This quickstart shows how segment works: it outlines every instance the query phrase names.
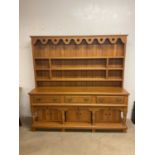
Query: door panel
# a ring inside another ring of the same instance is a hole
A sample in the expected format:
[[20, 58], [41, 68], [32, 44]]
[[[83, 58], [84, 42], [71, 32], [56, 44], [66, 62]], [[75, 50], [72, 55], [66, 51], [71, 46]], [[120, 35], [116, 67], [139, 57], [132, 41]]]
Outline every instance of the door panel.
[[48, 122], [46, 121], [53, 122], [61, 122], [62, 120], [62, 115], [60, 110], [56, 108], [46, 107], [36, 107], [34, 108], [34, 112], [36, 115], [37, 121], [44, 121]]
[[107, 122], [111, 123], [114, 123], [122, 121], [121, 120], [121, 112], [118, 110], [114, 109], [110, 109], [106, 108], [108, 109], [102, 109], [96, 112], [95, 115], [95, 122], [98, 123], [103, 123], [101, 122], [109, 123]]
[[69, 122], [85, 122], [90, 123], [91, 121], [91, 112], [90, 111], [86, 109], [76, 108], [70, 108], [72, 109], [68, 109], [66, 112], [66, 121]]

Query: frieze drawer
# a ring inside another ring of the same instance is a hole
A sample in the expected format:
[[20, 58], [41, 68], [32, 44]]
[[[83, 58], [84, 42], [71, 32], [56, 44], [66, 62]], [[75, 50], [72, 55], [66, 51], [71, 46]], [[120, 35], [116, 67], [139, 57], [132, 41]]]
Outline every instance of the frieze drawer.
[[116, 104], [123, 104], [124, 102], [124, 97], [122, 96], [97, 96], [97, 103], [102, 103], [109, 104], [107, 103], [111, 104], [115, 103]]
[[62, 99], [62, 96], [58, 96], [44, 95], [38, 95], [36, 96], [32, 96], [32, 102], [37, 103], [61, 103]]
[[90, 96], [65, 96], [65, 103], [91, 103], [92, 101], [92, 97]]

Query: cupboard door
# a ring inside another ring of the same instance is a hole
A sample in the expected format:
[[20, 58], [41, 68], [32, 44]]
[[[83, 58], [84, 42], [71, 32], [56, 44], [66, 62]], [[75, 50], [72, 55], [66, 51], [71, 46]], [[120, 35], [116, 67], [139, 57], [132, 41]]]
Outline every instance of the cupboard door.
[[60, 110], [52, 108], [48, 108], [47, 111], [47, 121], [54, 122], [61, 122], [62, 120], [62, 115]]
[[121, 120], [121, 112], [120, 111], [115, 109], [111, 109], [107, 108], [108, 109], [101, 109], [97, 111], [96, 110], [95, 117], [95, 122], [98, 123], [104, 123], [102, 122], [109, 123], [114, 123], [122, 121]]
[[91, 112], [90, 111], [86, 109], [76, 108], [71, 108], [67, 110], [66, 113], [66, 122], [81, 122], [90, 123], [91, 121]]
[[37, 107], [33, 108], [34, 110], [34, 112], [36, 116], [36, 121], [43, 121], [48, 122], [46, 121], [53, 122], [61, 122], [62, 120], [62, 115], [60, 110], [56, 108], [48, 107]]

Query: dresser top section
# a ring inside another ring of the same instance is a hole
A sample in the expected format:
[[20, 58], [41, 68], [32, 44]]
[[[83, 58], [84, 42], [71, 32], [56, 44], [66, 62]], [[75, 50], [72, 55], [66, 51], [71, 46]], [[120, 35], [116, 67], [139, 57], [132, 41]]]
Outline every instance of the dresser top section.
[[84, 40], [87, 44], [91, 44], [95, 41], [96, 41], [100, 44], [102, 44], [107, 41], [108, 41], [112, 44], [117, 43], [120, 39], [121, 41], [121, 42], [125, 44], [127, 40], [127, 35], [125, 34], [123, 35], [96, 35], [80, 36], [81, 35], [77, 36], [31, 36], [33, 46], [34, 45], [38, 42], [38, 41], [42, 43], [43, 44], [48, 44], [46, 43], [50, 42], [56, 45], [60, 43], [61, 42], [63, 42], [65, 44], [69, 44], [73, 42], [76, 44], [81, 44]]
[[42, 94], [46, 95], [45, 94], [49, 95], [47, 94], [68, 94], [73, 95], [71, 94], [75, 95], [74, 94], [76, 95], [79, 94], [83, 95], [87, 94], [88, 95], [129, 95], [129, 94], [126, 90], [122, 88], [108, 87], [75, 87], [77, 88], [73, 87], [38, 87], [36, 88], [35, 88], [28, 94], [32, 95], [39, 94], [41, 95]]

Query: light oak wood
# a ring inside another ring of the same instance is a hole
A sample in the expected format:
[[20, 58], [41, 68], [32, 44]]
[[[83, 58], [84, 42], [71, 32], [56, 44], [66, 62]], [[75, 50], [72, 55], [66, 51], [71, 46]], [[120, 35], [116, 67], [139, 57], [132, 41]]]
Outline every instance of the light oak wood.
[[66, 123], [62, 125], [63, 124], [55, 123], [47, 123], [47, 122], [43, 124], [44, 123], [38, 122], [34, 122], [36, 123], [32, 124], [32, 128], [34, 129], [39, 128], [52, 129], [50, 128], [57, 129], [63, 129], [61, 128], [70, 129], [97, 129], [102, 130], [100, 129], [109, 130], [120, 130], [124, 131], [122, 130], [127, 129], [127, 126], [119, 123], [97, 123], [94, 125], [89, 124], [91, 123], [76, 123], [78, 122], [72, 123]]
[[56, 59], [60, 60], [64, 60], [68, 59], [66, 60], [75, 59], [75, 60], [78, 59], [80, 60], [85, 59], [83, 60], [87, 59], [91, 60], [96, 59], [106, 59], [113, 58], [118, 59], [126, 57], [124, 56], [103, 56], [99, 57], [95, 56], [91, 57], [87, 56], [83, 57], [82, 56], [78, 57], [80, 56], [74, 57], [69, 56], [67, 57], [46, 57], [38, 56], [40, 57], [36, 56], [35, 57], [34, 59], [37, 60], [58, 60]]
[[64, 102], [67, 103], [91, 103], [93, 98], [90, 96], [79, 96], [75, 95], [77, 96], [73, 95], [75, 96], [65, 96], [65, 98]]
[[61, 103], [63, 99], [63, 96], [58, 96], [44, 95], [34, 95], [36, 96], [32, 96], [32, 102], [35, 103], [44, 103], [42, 102], [49, 103]]
[[124, 96], [97, 96], [97, 103], [107, 103], [112, 104], [110, 103], [123, 104], [124, 102]]
[[88, 87], [76, 87], [76, 90], [75, 87], [39, 87], [35, 88], [29, 93], [30, 95], [45, 94], [51, 94], [49, 95], [55, 94], [53, 95], [58, 94], [63, 94], [67, 95], [68, 93], [68, 95], [73, 94], [94, 94], [98, 95], [96, 94], [111, 95], [129, 95], [129, 94], [125, 89], [118, 87], [90, 87], [86, 86]]
[[124, 76], [125, 54], [127, 38], [127, 35], [100, 35], [96, 36], [31, 36], [32, 50], [35, 80], [35, 88], [29, 93], [31, 106], [32, 120], [32, 130], [39, 128], [57, 128], [63, 131], [70, 128], [77, 129], [91, 129], [93, 132], [98, 129], [113, 130], [120, 130], [125, 131], [127, 130], [126, 121], [128, 102], [128, 97], [129, 93], [123, 88]]
[[94, 107], [98, 108], [99, 106], [99, 108], [104, 107], [110, 107], [108, 106], [113, 107], [127, 107], [127, 105], [125, 104], [121, 105], [123, 104], [110, 103], [112, 104], [106, 103], [102, 104], [90, 103], [75, 103], [77, 104], [73, 103], [64, 103], [58, 104], [60, 103], [56, 104], [58, 103], [49, 103], [45, 102], [41, 103], [33, 103], [32, 101], [32, 105], [35, 106], [46, 106], [44, 105], [49, 106], [56, 107], [54, 106], [58, 107], [62, 107], [65, 106], [66, 107], [75, 106], [79, 106], [88, 107], [88, 104], [90, 108], [91, 107], [96, 108]]
[[115, 77], [112, 75], [107, 79], [103, 77], [104, 78], [94, 78], [96, 77], [92, 78], [77, 78], [79, 77], [71, 78], [53, 78], [49, 79], [49, 75], [47, 74], [48, 75], [44, 75], [43, 79], [42, 77], [37, 78], [36, 81], [121, 81], [124, 79], [117, 77], [117, 74]]

